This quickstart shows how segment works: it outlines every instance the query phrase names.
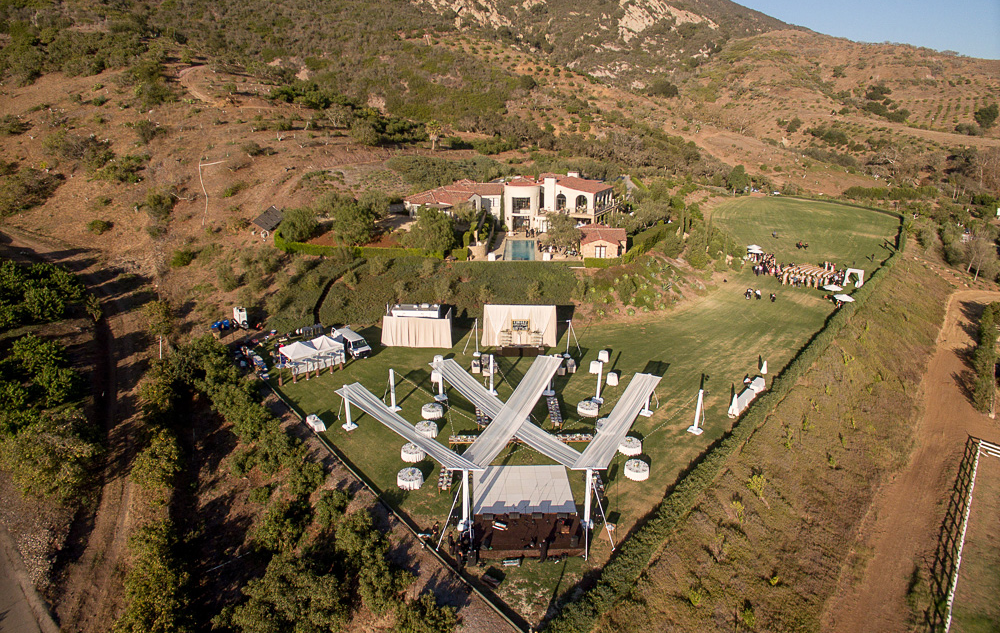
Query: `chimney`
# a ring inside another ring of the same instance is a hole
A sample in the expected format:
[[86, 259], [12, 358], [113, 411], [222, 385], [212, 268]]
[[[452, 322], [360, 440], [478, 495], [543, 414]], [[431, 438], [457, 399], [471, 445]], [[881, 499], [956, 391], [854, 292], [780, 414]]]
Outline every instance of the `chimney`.
[[568, 171], [567, 173], [567, 177], [579, 178], [580, 177], [580, 173], [575, 171]]

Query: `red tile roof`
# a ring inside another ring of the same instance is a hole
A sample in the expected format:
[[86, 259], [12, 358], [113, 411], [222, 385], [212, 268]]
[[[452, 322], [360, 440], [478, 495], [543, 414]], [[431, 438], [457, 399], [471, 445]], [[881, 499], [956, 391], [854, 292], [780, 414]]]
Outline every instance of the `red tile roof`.
[[562, 186], [576, 191], [580, 191], [590, 193], [599, 193], [608, 190], [612, 190], [611, 186], [601, 181], [591, 180], [574, 177], [563, 177], [558, 180], [558, 184]]
[[404, 200], [412, 205], [442, 204], [453, 206], [467, 202], [476, 194], [474, 192], [450, 186], [446, 186], [412, 195]]
[[454, 189], [464, 189], [475, 193], [482, 196], [495, 196], [502, 195], [503, 191], [503, 184], [499, 183], [480, 183], [467, 179], [463, 179], [456, 182], [452, 187]]
[[627, 241], [627, 234], [625, 229], [621, 228], [612, 228], [605, 225], [592, 225], [580, 227], [582, 235], [581, 246], [587, 244], [598, 241], [605, 241], [614, 244], [620, 244]]

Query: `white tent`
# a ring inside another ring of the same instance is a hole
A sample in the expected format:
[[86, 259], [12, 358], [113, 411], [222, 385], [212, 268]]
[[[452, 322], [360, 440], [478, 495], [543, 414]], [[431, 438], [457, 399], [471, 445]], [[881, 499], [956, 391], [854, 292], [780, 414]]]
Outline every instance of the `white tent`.
[[344, 362], [344, 344], [329, 336], [322, 335], [306, 342], [296, 342], [279, 348], [279, 353], [286, 358], [293, 374], [308, 372], [321, 369]]
[[453, 347], [451, 309], [444, 318], [431, 318], [387, 315], [383, 316], [381, 341], [384, 346], [396, 346], [416, 348], [449, 348]]
[[557, 344], [557, 326], [556, 307], [552, 305], [485, 305], [484, 310], [482, 345], [495, 347], [510, 345], [526, 345], [552, 347]]
[[308, 343], [314, 347], [316, 351], [320, 353], [339, 352], [343, 352], [345, 346], [343, 343], [329, 336], [324, 335], [313, 339]]
[[318, 353], [316, 349], [311, 343], [296, 342], [283, 346], [279, 348], [279, 353], [284, 356], [289, 360], [294, 362], [304, 360], [313, 357]]

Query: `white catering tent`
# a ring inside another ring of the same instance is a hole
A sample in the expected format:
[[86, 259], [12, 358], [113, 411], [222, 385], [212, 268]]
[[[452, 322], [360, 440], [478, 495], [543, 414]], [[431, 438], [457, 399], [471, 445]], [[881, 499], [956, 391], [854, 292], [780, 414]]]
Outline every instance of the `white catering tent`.
[[524, 345], [554, 347], [557, 342], [557, 326], [556, 305], [494, 305], [486, 304], [484, 308], [483, 333], [481, 345], [493, 347], [512, 345]]
[[417, 305], [409, 306], [396, 305], [383, 317], [381, 343], [385, 346], [395, 346], [417, 348], [449, 348], [453, 347], [452, 328], [452, 312], [450, 308], [444, 316], [440, 316], [440, 306], [434, 305], [424, 309]]
[[280, 347], [278, 351], [285, 359], [294, 374], [320, 369], [344, 362], [344, 344], [329, 336], [323, 335], [306, 342], [296, 342]]

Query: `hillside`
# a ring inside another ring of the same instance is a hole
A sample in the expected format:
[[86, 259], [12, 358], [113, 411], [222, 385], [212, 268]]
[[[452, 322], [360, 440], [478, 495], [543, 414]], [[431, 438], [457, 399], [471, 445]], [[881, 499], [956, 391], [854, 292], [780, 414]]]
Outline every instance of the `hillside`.
[[641, 85], [657, 74], [683, 67], [694, 67], [720, 50], [727, 41], [789, 26], [779, 21], [726, 0], [698, 0], [691, 2], [668, 2], [664, 0], [612, 1], [608, 0], [531, 2], [515, 2], [511, 0], [488, 0], [484, 2], [461, 0], [414, 0], [416, 4], [431, 6], [443, 17], [452, 19], [458, 29], [477, 29], [488, 39], [498, 38], [505, 44], [540, 55], [550, 62], [601, 78], [607, 78], [620, 85]]
[[[847, 200], [902, 213], [928, 259], [980, 274], [979, 285], [992, 284], [1000, 268], [989, 256], [998, 230], [988, 222], [1000, 196], [1000, 126], [977, 123], [1000, 96], [1000, 61], [976, 60], [903, 45], [859, 44], [797, 28], [724, 0], [551, 0], [422, 0], [212, 3], [205, 0], [38, 3], [14, 0], [0, 6], [0, 232], [16, 236], [18, 248], [37, 247], [93, 266], [96, 286], [128, 327], [112, 321], [112, 336], [122, 348], [120, 379], [132, 390], [156, 354], [160, 335], [169, 356], [241, 303], [257, 313], [267, 328], [293, 329], [319, 320], [372, 323], [390, 300], [450, 301], [468, 314], [491, 298], [574, 303], [578, 316], [626, 334], [635, 323], [733, 284], [743, 251], [713, 212], [739, 192], [751, 204], [766, 192]], [[618, 193], [634, 182], [629, 211], [609, 219], [628, 230], [633, 246], [653, 236], [664, 241], [642, 259], [595, 272], [561, 267], [548, 278], [526, 263], [515, 276], [487, 269], [488, 263], [443, 264], [426, 256], [368, 261], [345, 248], [338, 217], [366, 205], [378, 211], [378, 233], [356, 243], [397, 247], [406, 218], [389, 215], [390, 201], [464, 177], [480, 180], [572, 170], [613, 183]], [[82, 524], [73, 547], [89, 551], [78, 564], [51, 542], [63, 575], [45, 581], [53, 597], [70, 581], [86, 597], [91, 563], [100, 568], [102, 611], [79, 630], [108, 630], [122, 597], [121, 569], [129, 490], [117, 465], [121, 515], [92, 507], [96, 532], [121, 541], [107, 556]], [[194, 477], [207, 481], [197, 494], [210, 499], [229, 476], [239, 526], [225, 533], [226, 545], [190, 569], [215, 568], [230, 553], [249, 547], [248, 530], [266, 507], [250, 501], [288, 479], [280, 469], [250, 482], [229, 470], [254, 449], [230, 437], [218, 456], [199, 444]], [[318, 220], [312, 246], [330, 247], [326, 258], [280, 251], [249, 224], [270, 205]], [[716, 616], [667, 597], [613, 610], [609, 626], [624, 628], [636, 615], [660, 625], [655, 608], [683, 606], [678, 623], [706, 625]], [[268, 563], [261, 557], [255, 566], [231, 565], [198, 603], [199, 613], [214, 613]], [[779, 619], [783, 608], [815, 610], [831, 589], [832, 567], [807, 597], [791, 598], [783, 584], [761, 603], [761, 619]], [[682, 595], [692, 579], [663, 572], [673, 561], [663, 556], [642, 590]], [[925, 268], [909, 259], [893, 273], [891, 290], [915, 296]], [[869, 461], [840, 458], [827, 474], [846, 487]], [[574, 594], [575, 571], [551, 598], [532, 605], [539, 619]], [[802, 463], [827, 460], [817, 438], [837, 430], [818, 421]], [[727, 505], [700, 511], [688, 532], [711, 538], [702, 522], [726, 519]], [[726, 581], [704, 576], [704, 597], [728, 609]], [[740, 546], [770, 515], [757, 507], [745, 530], [722, 526]], [[154, 332], [143, 302], [163, 307], [172, 327]], [[123, 392], [116, 421], [141, 414], [135, 395]], [[939, 315], [935, 306], [921, 304], [921, 337]], [[225, 433], [231, 432], [197, 395], [197, 411]], [[837, 548], [856, 519], [854, 513], [835, 524]], [[709, 553], [692, 547], [684, 561], [701, 565]], [[809, 575], [808, 565], [779, 573], [780, 579]], [[868, 382], [879, 366], [851, 366]], [[459, 616], [489, 609], [477, 598]], [[739, 560], [708, 562], [723, 574]], [[122, 454], [125, 461], [148, 440], [142, 438]], [[934, 277], [931, 295], [941, 297], [944, 285]], [[859, 497], [849, 509], [856, 514], [868, 500]], [[873, 308], [863, 317], [881, 329]], [[390, 615], [369, 628], [393, 626]], [[859, 435], [858, 446], [882, 450]]]

